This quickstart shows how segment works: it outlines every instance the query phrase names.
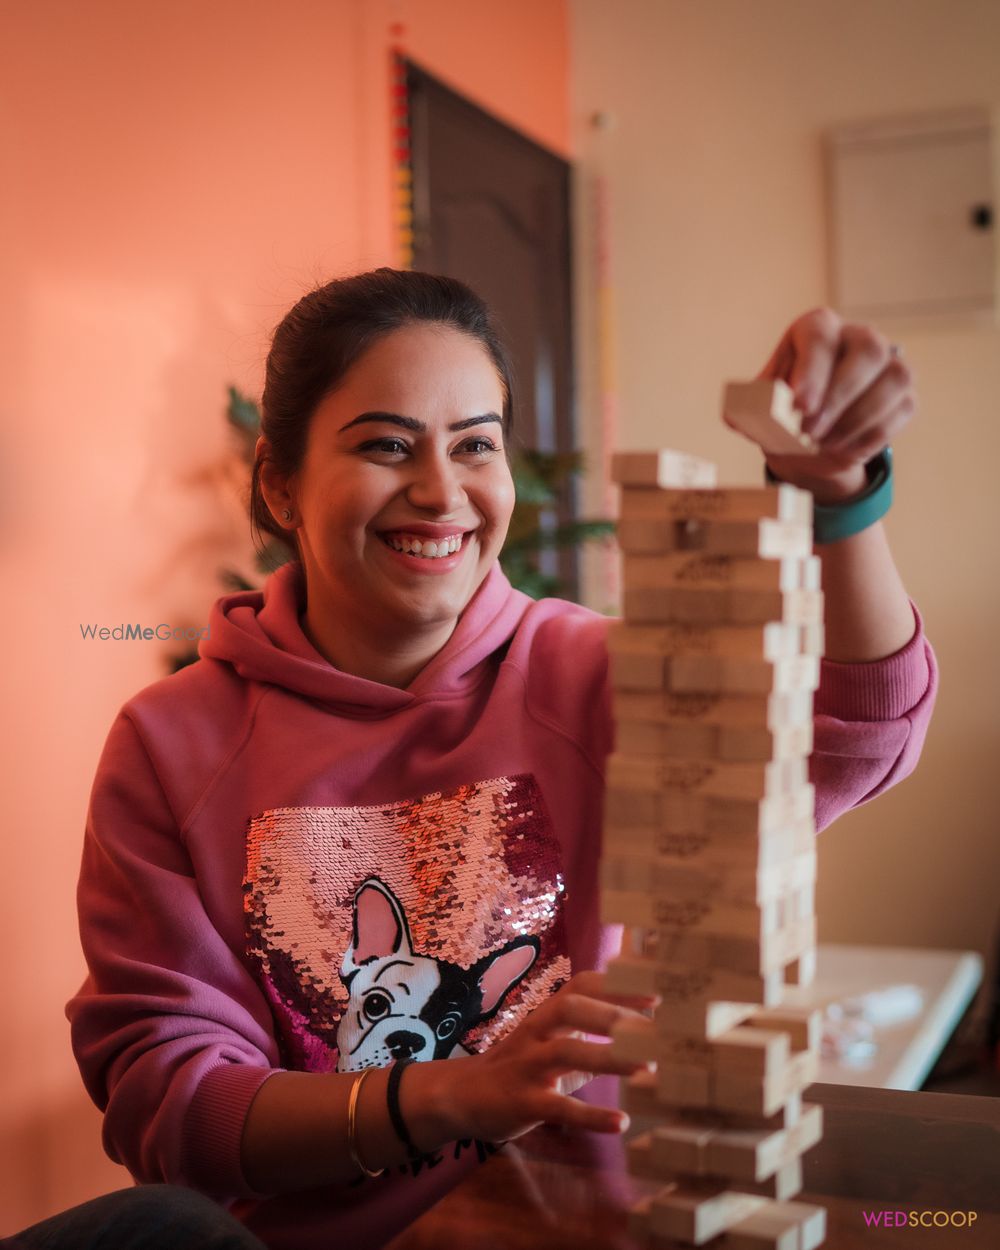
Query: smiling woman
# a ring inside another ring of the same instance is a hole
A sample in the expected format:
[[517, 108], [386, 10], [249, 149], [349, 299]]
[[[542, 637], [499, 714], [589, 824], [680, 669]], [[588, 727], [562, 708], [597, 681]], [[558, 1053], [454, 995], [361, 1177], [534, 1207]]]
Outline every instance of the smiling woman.
[[[77, 898], [89, 977], [67, 1007], [76, 1055], [90, 1094], [105, 1114], [105, 1146], [140, 1182], [179, 1182], [217, 1198], [274, 1250], [381, 1244], [434, 1201], [493, 1148], [545, 1122], [621, 1132], [623, 1114], [567, 1096], [591, 1074], [637, 1071], [598, 1040], [653, 1000], [609, 996], [602, 970], [621, 936], [601, 921], [597, 895], [606, 763], [613, 741], [605, 616], [557, 598], [535, 600], [511, 587], [498, 562], [514, 499], [507, 453], [513, 407], [511, 370], [483, 302], [459, 282], [433, 275], [382, 270], [330, 283], [305, 296], [277, 328], [268, 361], [251, 501], [256, 530], [282, 536], [297, 554], [258, 590], [226, 595], [215, 604], [198, 662], [130, 698], [111, 727], [92, 792]], [[887, 632], [841, 630], [842, 645], [868, 662], [823, 664], [811, 766], [820, 826], [899, 780], [915, 765], [934, 699], [934, 657], [878, 542], [858, 565], [860, 534], [825, 562], [845, 591], [832, 597], [845, 622], [864, 596]], [[815, 491], [850, 494], [856, 467], [845, 452]], [[870, 409], [880, 429], [886, 403]]]
[[295, 541], [305, 573], [307, 597], [303, 626], [312, 643], [333, 665], [402, 689], [448, 641], [461, 614], [500, 554], [514, 502], [514, 489], [505, 449], [503, 410], [509, 428], [509, 379], [485, 342], [453, 323], [424, 320], [384, 332], [339, 378], [332, 378], [312, 413], [299, 416], [308, 427], [298, 462], [275, 452], [270, 420], [274, 370], [269, 371], [257, 457], [261, 495], [271, 515]]

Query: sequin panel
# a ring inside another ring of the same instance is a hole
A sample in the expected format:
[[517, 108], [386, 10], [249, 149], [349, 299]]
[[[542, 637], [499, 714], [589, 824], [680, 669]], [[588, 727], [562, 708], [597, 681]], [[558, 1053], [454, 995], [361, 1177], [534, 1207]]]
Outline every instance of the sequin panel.
[[272, 1005], [285, 1067], [312, 1071], [351, 1070], [410, 1054], [420, 1060], [486, 1048], [570, 977], [564, 919], [565, 891], [558, 843], [537, 782], [530, 773], [476, 782], [411, 800], [361, 807], [278, 808], [249, 820], [244, 885], [247, 954]]

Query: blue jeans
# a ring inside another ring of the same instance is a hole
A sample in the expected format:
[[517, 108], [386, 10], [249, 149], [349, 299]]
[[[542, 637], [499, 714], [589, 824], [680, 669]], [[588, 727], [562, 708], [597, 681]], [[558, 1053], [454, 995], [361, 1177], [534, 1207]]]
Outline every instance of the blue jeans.
[[115, 1191], [60, 1213], [0, 1241], [2, 1250], [266, 1250], [263, 1243], [246, 1229], [220, 1205], [194, 1190], [172, 1185], [153, 1184]]

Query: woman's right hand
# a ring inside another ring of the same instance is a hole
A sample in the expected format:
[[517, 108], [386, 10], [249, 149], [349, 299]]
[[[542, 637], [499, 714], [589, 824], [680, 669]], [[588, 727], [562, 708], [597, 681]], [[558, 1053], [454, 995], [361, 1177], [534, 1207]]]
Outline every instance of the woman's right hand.
[[605, 973], [591, 971], [578, 973], [505, 1037], [480, 1054], [447, 1061], [449, 1093], [460, 1136], [498, 1142], [515, 1139], [543, 1123], [567, 1125], [607, 1133], [623, 1132], [629, 1119], [621, 1110], [589, 1105], [561, 1091], [579, 1087], [596, 1074], [627, 1076], [644, 1069], [647, 1065], [617, 1058], [607, 1043], [588, 1041], [582, 1034], [608, 1037], [617, 1021], [639, 1015], [659, 1000], [649, 997], [624, 997], [607, 994]]

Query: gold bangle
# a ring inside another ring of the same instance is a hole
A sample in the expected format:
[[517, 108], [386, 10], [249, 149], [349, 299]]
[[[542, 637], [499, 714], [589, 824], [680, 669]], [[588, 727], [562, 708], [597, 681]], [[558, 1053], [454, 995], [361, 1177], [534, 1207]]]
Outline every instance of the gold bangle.
[[369, 1169], [360, 1158], [357, 1148], [356, 1137], [356, 1120], [357, 1104], [361, 1087], [364, 1081], [375, 1069], [370, 1067], [363, 1070], [354, 1081], [350, 1093], [348, 1106], [347, 1125], [348, 1147], [351, 1159], [366, 1176], [373, 1178], [381, 1176], [385, 1168], [374, 1171]]

